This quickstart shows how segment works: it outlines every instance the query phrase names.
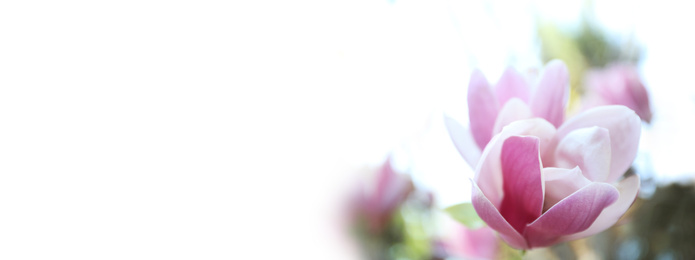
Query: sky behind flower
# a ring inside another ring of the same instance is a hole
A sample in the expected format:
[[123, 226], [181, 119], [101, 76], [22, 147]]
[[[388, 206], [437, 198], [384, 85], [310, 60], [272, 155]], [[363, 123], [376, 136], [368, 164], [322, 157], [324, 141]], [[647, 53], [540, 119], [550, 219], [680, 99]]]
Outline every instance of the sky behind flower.
[[[3, 177], [0, 183], [0, 244], [7, 245], [0, 258], [51, 258], [92, 259], [112, 251], [115, 258], [238, 258], [284, 258], [288, 255], [311, 259], [336, 259], [336, 250], [343, 250], [334, 219], [342, 195], [348, 192], [358, 170], [380, 164], [392, 151], [397, 169], [410, 170], [417, 185], [436, 190], [439, 206], [464, 201], [470, 192], [465, 173], [472, 173], [448, 139], [441, 116], [444, 112], [466, 123], [466, 88], [471, 70], [478, 66], [489, 79], [497, 79], [507, 65], [541, 68], [531, 20], [535, 11], [571, 28], [577, 20], [581, 2], [529, 1], [397, 0], [316, 1], [220, 1], [182, 2], [154, 1], [87, 2], [83, 1], [7, 1], [0, 5], [0, 153]], [[646, 51], [639, 67], [653, 98], [654, 123], [644, 131], [642, 145], [650, 149], [652, 162], [643, 166], [668, 179], [695, 172], [690, 150], [695, 146], [695, 84], [691, 78], [695, 40], [687, 34], [695, 20], [685, 5], [675, 1], [602, 1], [596, 5], [596, 19], [618, 36], [633, 35]]]

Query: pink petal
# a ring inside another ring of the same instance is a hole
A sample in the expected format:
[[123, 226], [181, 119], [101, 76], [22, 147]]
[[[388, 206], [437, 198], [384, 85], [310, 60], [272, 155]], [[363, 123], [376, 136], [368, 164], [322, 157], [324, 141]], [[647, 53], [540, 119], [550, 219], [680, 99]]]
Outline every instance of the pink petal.
[[380, 229], [382, 224], [399, 205], [406, 199], [408, 195], [413, 189], [412, 182], [408, 176], [395, 173], [392, 168], [389, 157], [378, 173], [378, 177], [376, 189], [371, 196], [367, 206], [370, 213], [373, 228]]
[[546, 121], [540, 118], [529, 119], [516, 121], [504, 127], [502, 131], [491, 140], [489, 145], [485, 148], [475, 171], [475, 181], [485, 195], [496, 207], [500, 207], [503, 194], [501, 161], [500, 158], [504, 141], [509, 137], [515, 135], [527, 135], [539, 137], [540, 143], [540, 150], [542, 151], [547, 148], [556, 131], [554, 127]]
[[611, 185], [604, 183], [592, 183], [559, 202], [542, 215], [534, 222], [528, 225], [525, 234], [531, 248], [548, 246], [558, 242], [562, 236], [584, 231], [591, 226], [603, 209], [610, 205], [618, 199], [619, 193], [617, 189]]
[[631, 66], [621, 65], [623, 66], [618, 66], [623, 73], [627, 91], [626, 95], [629, 96], [630, 103], [626, 103], [626, 107], [627, 106], [635, 111], [641, 119], [650, 123], [652, 115], [648, 93], [640, 78], [639, 74], [635, 67]]
[[522, 233], [527, 224], [532, 222], [540, 216], [543, 208], [544, 186], [541, 170], [540, 154], [539, 152], [540, 140], [534, 136], [511, 136], [505, 140], [502, 148], [501, 159], [503, 179], [504, 196], [500, 208], [500, 212], [505, 219], [520, 233]]
[[484, 195], [488, 199], [493, 203], [495, 207], [499, 207], [501, 203], [503, 194], [502, 179], [502, 174], [500, 158], [502, 140], [506, 137], [501, 137], [502, 132], [500, 135], [496, 135], [482, 153], [481, 158], [476, 167], [474, 179], [476, 184]]
[[581, 128], [573, 131], [566, 135], [560, 142], [555, 152], [555, 166], [562, 168], [571, 168], [578, 166], [586, 177], [592, 181], [605, 182], [610, 171], [611, 155], [611, 145], [609, 133], [607, 129], [594, 126], [594, 127]]
[[444, 121], [448, 131], [451, 139], [454, 145], [458, 151], [467, 163], [474, 169], [479, 160], [481, 155], [481, 151], [475, 142], [473, 138], [470, 130], [464, 127], [455, 120], [445, 115]]
[[473, 136], [480, 149], [484, 148], [492, 137], [492, 130], [494, 126], [495, 120], [498, 114], [499, 105], [495, 96], [489, 84], [483, 75], [479, 70], [475, 70], [472, 72], [468, 90], [468, 100], [470, 125]]
[[471, 258], [476, 259], [492, 259], [496, 256], [499, 246], [499, 241], [494, 230], [488, 227], [483, 227], [473, 230], [467, 228], [461, 225], [456, 225], [456, 232], [453, 238], [446, 242], [447, 251], [454, 256], [461, 257], [467, 259]]
[[489, 201], [475, 182], [471, 182], [473, 186], [472, 191], [472, 203], [477, 213], [481, 219], [487, 223], [489, 227], [495, 230], [499, 233], [501, 238], [511, 246], [518, 249], [524, 249], [528, 248], [526, 241], [504, 218], [493, 204]]
[[408, 195], [414, 188], [409, 176], [408, 175], [398, 174], [392, 172], [389, 180], [385, 187], [380, 183], [380, 190], [378, 191], [381, 196], [381, 203], [382, 208], [385, 212], [389, 213], [393, 211], [406, 199]]
[[644, 121], [649, 122], [652, 116], [648, 93], [640, 78], [639, 74], [634, 66], [627, 64], [614, 64], [605, 69], [590, 71], [587, 75], [586, 80], [588, 88], [588, 94], [600, 96], [608, 104], [623, 105], [635, 111]]
[[[557, 130], [557, 134], [550, 147], [554, 147], [571, 132], [577, 129], [596, 126], [604, 128], [608, 130], [610, 136], [611, 148], [611, 156], [610, 173], [604, 182], [612, 183], [625, 173], [636, 157], [641, 129], [640, 118], [631, 110], [623, 106], [613, 105], [615, 106], [603, 106], [590, 109], [568, 120]], [[544, 155], [543, 160], [549, 166], [555, 166], [555, 158], [549, 158]]]
[[567, 236], [562, 238], [562, 241], [567, 241], [581, 238], [593, 235], [613, 226], [630, 207], [636, 198], [640, 184], [639, 176], [635, 175], [631, 175], [618, 183], [616, 187], [620, 193], [619, 197], [615, 203], [604, 209], [595, 221], [588, 229], [578, 233]]
[[532, 118], [533, 115], [528, 106], [524, 102], [517, 98], [510, 98], [504, 105], [500, 111], [495, 122], [493, 129], [493, 135], [501, 132], [502, 128], [512, 122], [519, 120]]
[[546, 211], [563, 199], [582, 188], [592, 183], [592, 182], [585, 177], [579, 167], [572, 168], [574, 169], [552, 168], [544, 168], [542, 171], [545, 183], [545, 194], [543, 211]]
[[554, 60], [547, 64], [536, 89], [531, 97], [530, 103], [531, 111], [537, 116], [544, 118], [556, 127], [560, 126], [564, 119], [565, 107], [569, 89], [569, 74], [566, 66], [562, 61]]
[[524, 103], [528, 103], [530, 94], [530, 88], [526, 80], [517, 70], [512, 67], [510, 67], [505, 70], [503, 74], [497, 83], [495, 89], [495, 93], [497, 97], [499, 104], [505, 104], [509, 99], [513, 98], [517, 98], [521, 99]]

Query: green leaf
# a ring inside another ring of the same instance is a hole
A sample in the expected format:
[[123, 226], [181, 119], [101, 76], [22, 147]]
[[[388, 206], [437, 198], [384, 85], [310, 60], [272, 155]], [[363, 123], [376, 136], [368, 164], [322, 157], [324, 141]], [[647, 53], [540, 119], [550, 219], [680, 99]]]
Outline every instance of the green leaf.
[[[497, 255], [499, 259], [518, 260], [523, 260], [525, 255], [526, 255], [527, 250], [522, 250], [514, 249], [504, 242], [500, 242], [500, 246]], [[531, 258], [534, 259], [536, 258]]]
[[484, 222], [477, 214], [472, 204], [470, 203], [461, 203], [463, 204], [458, 204], [444, 209], [450, 216], [467, 227], [471, 229], [476, 229], [485, 226]]

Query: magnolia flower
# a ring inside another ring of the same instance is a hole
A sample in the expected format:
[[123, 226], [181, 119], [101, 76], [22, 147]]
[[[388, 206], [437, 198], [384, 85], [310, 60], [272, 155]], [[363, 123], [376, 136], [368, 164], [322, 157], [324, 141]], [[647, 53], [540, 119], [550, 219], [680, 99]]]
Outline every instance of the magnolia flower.
[[362, 191], [353, 203], [353, 207], [355, 212], [363, 216], [371, 233], [381, 233], [386, 227], [390, 219], [394, 212], [407, 198], [409, 194], [413, 191], [414, 187], [409, 177], [405, 175], [395, 173], [391, 165], [390, 160], [387, 160], [381, 167], [377, 174], [376, 184], [370, 192]]
[[455, 233], [444, 242], [447, 253], [447, 255], [468, 259], [495, 259], [499, 248], [499, 242], [494, 230], [488, 227], [483, 227], [476, 229], [469, 229], [462, 225], [457, 225], [453, 228]]
[[554, 60], [547, 64], [543, 73], [533, 89], [520, 73], [511, 67], [506, 70], [493, 89], [479, 70], [473, 71], [468, 88], [468, 101], [470, 124], [470, 130], [464, 128], [454, 120], [447, 117], [445, 121], [451, 137], [459, 151], [467, 162], [474, 167], [480, 156], [481, 151], [495, 134], [500, 132], [502, 128], [513, 121], [535, 117], [543, 118], [556, 127], [560, 126], [564, 120], [564, 115], [569, 87], [568, 69], [562, 61]]
[[480, 218], [500, 234], [501, 238], [514, 248], [525, 249], [549, 246], [556, 243], [581, 238], [595, 234], [612, 226], [625, 213], [636, 197], [640, 182], [636, 175], [621, 178], [628, 169], [636, 155], [641, 128], [639, 117], [631, 110], [623, 106], [604, 106], [588, 110], [568, 120], [556, 129], [552, 123], [540, 118], [522, 120], [511, 123], [492, 139], [483, 152], [476, 169], [473, 182], [472, 203]]
[[594, 70], [587, 73], [585, 81], [586, 87], [585, 101], [583, 105], [585, 109], [603, 105], [623, 105], [633, 110], [647, 123], [651, 121], [652, 115], [648, 93], [640, 78], [639, 74], [634, 66], [627, 64], [613, 64], [602, 70]]

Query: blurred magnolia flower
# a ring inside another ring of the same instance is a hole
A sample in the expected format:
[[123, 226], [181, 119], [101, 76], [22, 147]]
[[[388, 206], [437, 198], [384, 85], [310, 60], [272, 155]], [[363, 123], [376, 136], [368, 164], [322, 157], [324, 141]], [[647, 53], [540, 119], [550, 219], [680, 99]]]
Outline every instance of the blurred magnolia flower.
[[602, 106], [584, 112], [566, 121], [557, 129], [549, 122], [540, 118], [522, 120], [511, 123], [492, 139], [483, 152], [473, 180], [472, 203], [480, 218], [500, 234], [501, 238], [511, 246], [518, 249], [527, 249], [550, 246], [555, 243], [586, 237], [602, 231], [614, 225], [634, 201], [640, 184], [638, 176], [633, 175], [620, 179], [628, 169], [636, 156], [641, 128], [639, 117], [631, 110], [623, 106]]
[[640, 76], [636, 68], [629, 64], [617, 63], [600, 70], [593, 70], [588, 72], [585, 79], [586, 85], [585, 101], [583, 103], [584, 109], [590, 108], [603, 105], [623, 105], [635, 111], [642, 120], [649, 123], [652, 117], [652, 113], [650, 105], [648, 93], [640, 78]]
[[381, 232], [386, 228], [391, 217], [398, 208], [407, 198], [414, 188], [409, 176], [395, 173], [392, 167], [389, 158], [381, 167], [376, 176], [376, 184], [371, 191], [362, 190], [353, 203], [354, 211], [362, 217], [371, 233], [376, 234]]
[[503, 74], [493, 89], [480, 71], [476, 70], [472, 73], [468, 89], [468, 101], [470, 124], [471, 128], [467, 129], [448, 116], [445, 120], [450, 135], [456, 147], [467, 162], [474, 168], [477, 163], [482, 151], [493, 136], [501, 131], [504, 126], [516, 120], [538, 117], [545, 119], [557, 128], [563, 122], [569, 87], [567, 66], [561, 61], [555, 60], [548, 63], [534, 88], [529, 85], [524, 77], [516, 69], [509, 67]]
[[476, 229], [469, 229], [462, 225], [458, 224], [455, 227], [455, 232], [444, 242], [447, 255], [467, 259], [495, 259], [499, 248], [499, 241], [493, 229], [487, 227], [483, 227]]

